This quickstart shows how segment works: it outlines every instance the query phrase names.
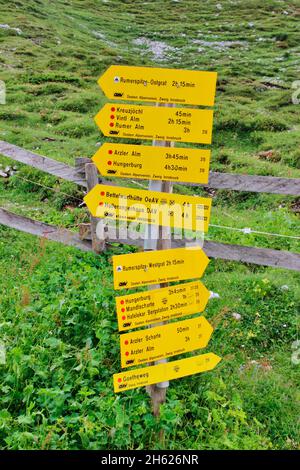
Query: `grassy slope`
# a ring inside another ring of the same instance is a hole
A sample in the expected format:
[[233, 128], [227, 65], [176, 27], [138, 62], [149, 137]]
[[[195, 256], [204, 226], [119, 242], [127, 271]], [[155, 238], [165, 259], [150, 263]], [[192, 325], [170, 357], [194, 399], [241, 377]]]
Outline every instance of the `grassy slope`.
[[[290, 362], [292, 342], [296, 339], [297, 306], [297, 274], [289, 272], [213, 260], [204, 278], [204, 283], [222, 297], [210, 302], [207, 312], [208, 318], [223, 317], [208, 348], [226, 358], [216, 371], [172, 383], [160, 423], [156, 423], [149, 412], [148, 400], [143, 390], [136, 390], [116, 397], [111, 390], [111, 374], [119, 369], [117, 328], [114, 313], [114, 298], [109, 260], [111, 253], [97, 258], [53, 244], [43, 245], [35, 238], [1, 228], [1, 335], [8, 347], [8, 365], [0, 368], [0, 446], [6, 448], [152, 448], [156, 446], [156, 431], [162, 427], [165, 431], [165, 448], [294, 448], [299, 446], [299, 394], [296, 387], [299, 368]], [[7, 85], [7, 105], [0, 107], [0, 138], [59, 160], [72, 164], [76, 156], [91, 156], [103, 139], [91, 119], [105, 101], [95, 80], [111, 64], [150, 65], [217, 70], [219, 74], [212, 165], [214, 170], [263, 175], [299, 177], [299, 110], [291, 101], [291, 83], [298, 78], [299, 56], [296, 26], [299, 16], [295, 2], [273, 1], [261, 2], [131, 1], [10, 1], [0, 0], [0, 23], [20, 28], [22, 32], [0, 29], [0, 77]], [[19, 175], [72, 195], [67, 197], [16, 178], [0, 184], [1, 206], [52, 223], [73, 226], [87, 217], [83, 210], [71, 207], [61, 211], [65, 204], [74, 205], [82, 196], [74, 186], [20, 166]], [[290, 234], [299, 232], [295, 198], [219, 191], [214, 197], [212, 223]], [[259, 246], [298, 251], [296, 240], [238, 234], [211, 228], [208, 238]], [[134, 43], [144, 37], [163, 55], [155, 57], [146, 46]], [[273, 149], [272, 161], [262, 160], [257, 153]], [[243, 315], [240, 323], [232, 318], [234, 311]]]

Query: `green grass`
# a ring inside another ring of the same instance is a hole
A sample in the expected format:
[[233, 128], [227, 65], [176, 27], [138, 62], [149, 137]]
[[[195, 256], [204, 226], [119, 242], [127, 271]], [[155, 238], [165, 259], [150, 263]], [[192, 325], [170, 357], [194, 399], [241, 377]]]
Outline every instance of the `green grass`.
[[[111, 254], [120, 252], [120, 247], [98, 257], [51, 243], [41, 242], [33, 237], [2, 228], [1, 257], [1, 270], [5, 269], [6, 281], [1, 286], [3, 313], [1, 327], [2, 337], [8, 347], [8, 358], [1, 381], [0, 437], [3, 448], [20, 449], [53, 449], [158, 448], [157, 434], [162, 428], [165, 432], [164, 448], [225, 449], [295, 448], [298, 444], [297, 418], [299, 393], [296, 386], [300, 368], [290, 362], [291, 346], [297, 330], [295, 311], [299, 291], [297, 277], [294, 273], [260, 269], [235, 263], [212, 261], [204, 277], [206, 286], [220, 294], [220, 299], [211, 300], [206, 312], [207, 318], [218, 324], [207, 351], [213, 351], [224, 357], [221, 365], [213, 372], [172, 382], [159, 423], [151, 416], [147, 395], [141, 388], [116, 396], [112, 391], [111, 374], [119, 369], [119, 337], [114, 309], [115, 293], [112, 286], [112, 275], [109, 261]], [[236, 321], [232, 315], [235, 311], [241, 314], [241, 321]], [[282, 281], [289, 286], [289, 290], [282, 289]]]
[[[299, 449], [299, 366], [291, 362], [292, 346], [299, 332], [299, 275], [291, 271], [212, 259], [203, 279], [205, 285], [221, 296], [210, 301], [205, 315], [217, 326], [207, 349], [223, 357], [215, 371], [171, 382], [159, 421], [153, 419], [147, 394], [143, 388], [115, 395], [112, 388], [112, 374], [120, 371], [119, 348], [110, 255], [131, 249], [117, 246], [99, 257], [45, 241], [0, 226], [0, 266], [1, 282], [0, 339], [6, 345], [7, 363], [0, 366], [0, 449], [193, 449]], [[129, 0], [89, 1], [6, 1], [0, 0], [1, 23], [20, 30], [0, 28], [0, 80], [6, 81], [7, 105], [0, 105], [0, 139], [72, 165], [77, 156], [91, 157], [105, 140], [92, 120], [106, 100], [95, 81], [110, 64], [142, 65], [218, 71], [211, 168], [215, 171], [300, 178], [300, 149], [299, 105], [292, 104], [293, 82], [299, 79], [299, 5], [297, 1], [233, 2], [228, 0], [207, 2], [160, 0], [145, 2]], [[8, 180], [0, 179], [0, 206], [16, 213], [75, 230], [78, 224], [89, 220], [87, 210], [78, 207], [84, 193], [77, 187], [17, 163], [18, 173]], [[299, 197], [226, 191], [215, 191], [213, 197], [212, 224], [299, 236]], [[211, 240], [299, 252], [299, 240], [232, 231], [211, 226], [207, 238]], [[177, 186], [175, 192], [208, 195], [203, 189]], [[12, 164], [11, 160], [0, 156], [0, 165]], [[161, 429], [164, 433], [164, 442], [158, 442]], [[241, 314], [241, 321], [234, 320], [233, 313]], [[152, 53], [147, 44], [161, 49]]]

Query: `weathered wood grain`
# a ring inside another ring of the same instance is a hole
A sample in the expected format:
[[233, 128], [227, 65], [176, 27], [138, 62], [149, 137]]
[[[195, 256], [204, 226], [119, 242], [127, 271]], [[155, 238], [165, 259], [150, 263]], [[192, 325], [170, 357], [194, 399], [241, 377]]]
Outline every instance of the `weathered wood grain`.
[[[100, 219], [90, 215], [91, 226], [91, 230], [92, 246], [94, 251], [99, 254], [105, 249], [105, 240], [103, 239], [100, 240], [97, 236], [97, 227], [98, 223], [103, 224], [102, 220], [98, 220]], [[85, 166], [86, 179], [87, 183], [87, 188], [90, 192], [98, 183], [98, 172], [96, 166], [92, 163], [86, 163]]]
[[26, 217], [17, 215], [1, 208], [0, 209], [0, 224], [4, 225], [11, 228], [34, 235], [46, 238], [52, 241], [54, 241], [78, 248], [83, 251], [93, 251], [91, 242], [81, 240], [78, 234], [66, 229], [39, 222]]
[[63, 163], [34, 153], [23, 149], [17, 146], [8, 143], [4, 141], [0, 141], [0, 154], [13, 159], [14, 160], [50, 174], [85, 187], [87, 183], [84, 177], [80, 176], [75, 169]]
[[[204, 185], [193, 183], [175, 183], [193, 186], [200, 186], [218, 189], [228, 189], [238, 191], [245, 191], [262, 193], [263, 192], [277, 194], [293, 195], [300, 196], [300, 178], [284, 178], [268, 176], [246, 175], [212, 172], [210, 172], [209, 183]], [[86, 182], [83, 176], [84, 166], [88, 159], [82, 157], [77, 159], [77, 164], [76, 169], [65, 164], [34, 153], [0, 140], [0, 154], [29, 165], [37, 169], [86, 187]], [[103, 184], [115, 186], [115, 182], [105, 180], [101, 177]]]
[[[190, 186], [202, 186], [217, 189], [223, 189], [239, 191], [245, 191], [263, 193], [267, 193], [291, 195], [300, 195], [300, 179], [275, 177], [268, 176], [248, 175], [235, 174], [210, 172], [208, 185], [203, 185], [192, 183], [187, 184]], [[179, 184], [185, 184], [184, 182]]]
[[300, 271], [300, 254], [290, 252], [282, 250], [278, 250], [237, 245], [208, 241], [204, 241], [204, 250], [209, 257], [235, 261], [279, 268], [282, 268], [291, 270]]
[[[300, 254], [287, 251], [276, 250], [223, 243], [210, 241], [205, 241], [203, 249], [209, 257], [260, 265], [300, 271]], [[106, 241], [107, 244], [114, 243], [126, 244], [131, 245], [135, 245], [139, 247], [143, 247], [143, 240], [141, 239], [136, 240], [128, 238], [130, 239], [110, 239]], [[180, 247], [185, 246], [185, 240], [176, 240], [172, 239], [172, 247]], [[85, 239], [91, 239], [90, 225], [84, 223]]]

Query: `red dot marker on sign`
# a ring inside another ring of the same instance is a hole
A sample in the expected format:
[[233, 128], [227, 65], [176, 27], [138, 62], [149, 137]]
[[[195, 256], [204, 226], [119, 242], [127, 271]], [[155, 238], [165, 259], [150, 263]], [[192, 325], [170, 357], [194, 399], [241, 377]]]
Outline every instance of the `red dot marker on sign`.
[[111, 111], [114, 112], [115, 110], [114, 106], [113, 108], [112, 106]]
[[124, 304], [124, 300], [121, 300], [120, 304], [121, 303], [122, 306]]
[[112, 115], [111, 114], [110, 119], [115, 119], [115, 117], [116, 116]]
[[125, 343], [125, 345], [128, 345], [128, 340], [126, 340]]
[[126, 316], [124, 314], [122, 317], [123, 322], [126, 318]]
[[110, 155], [112, 155], [113, 151], [111, 150], [109, 150], [108, 153]]
[[100, 202], [99, 205], [102, 206], [103, 206], [103, 202]]
[[114, 127], [114, 123], [111, 122], [110, 125], [110, 127]]
[[106, 195], [104, 194], [106, 193], [102, 191], [100, 194], [102, 196]]
[[129, 356], [129, 352], [128, 351], [124, 353], [126, 354], [124, 355]]
[[121, 311], [124, 312], [125, 312], [125, 308], [122, 308]]
[[121, 383], [122, 381], [122, 379], [120, 377], [118, 380], [118, 383]]
[[107, 163], [109, 166], [112, 165], [112, 161], [108, 161]]

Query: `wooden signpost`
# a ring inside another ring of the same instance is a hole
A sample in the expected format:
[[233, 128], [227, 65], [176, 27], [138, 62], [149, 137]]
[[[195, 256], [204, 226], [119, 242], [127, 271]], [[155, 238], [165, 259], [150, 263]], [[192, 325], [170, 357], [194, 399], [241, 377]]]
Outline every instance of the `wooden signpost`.
[[188, 230], [203, 231], [207, 232], [209, 223], [211, 204], [211, 199], [199, 197], [174, 194], [169, 194], [153, 191], [121, 187], [115, 187], [98, 184], [85, 196], [84, 200], [94, 218], [95, 217], [131, 221], [177, 228], [184, 228]]
[[153, 290], [146, 292], [142, 292], [116, 297], [116, 307], [119, 329], [119, 331], [123, 331], [179, 318], [199, 312], [202, 312], [206, 307], [210, 294], [206, 287], [200, 281], [196, 281]]
[[98, 80], [99, 85], [107, 97], [111, 99], [159, 103], [167, 103], [209, 106], [214, 106], [215, 93], [217, 76], [217, 72], [178, 70], [163, 68], [123, 66], [117, 65], [112, 65], [106, 71]]
[[[207, 371], [213, 369], [221, 359], [213, 352], [168, 362], [167, 358], [206, 347], [214, 329], [203, 316], [172, 322], [185, 316], [203, 312], [209, 299], [209, 292], [199, 280], [170, 286], [168, 283], [201, 278], [210, 260], [198, 246], [171, 249], [171, 227], [207, 231], [209, 224], [211, 200], [207, 198], [172, 194], [172, 182], [208, 183], [210, 149], [173, 148], [173, 142], [190, 142], [210, 144], [212, 136], [213, 109], [175, 108], [173, 104], [214, 106], [217, 73], [125, 66], [111, 66], [99, 80], [99, 84], [108, 98], [112, 100], [151, 102], [158, 106], [107, 103], [95, 117], [95, 121], [105, 136], [111, 137], [153, 140], [153, 146], [130, 144], [105, 143], [92, 158], [102, 175], [150, 180], [148, 191], [122, 187], [114, 187], [98, 184], [94, 186], [84, 199], [94, 220], [107, 218], [145, 224], [148, 236], [145, 241], [144, 252], [113, 256], [114, 286], [115, 290], [148, 286], [150, 290], [116, 297], [116, 306], [119, 330], [124, 333], [120, 337], [121, 364], [122, 368], [149, 364], [137, 369], [114, 374], [114, 391], [119, 392], [143, 386], [149, 386], [155, 415], [159, 414], [159, 404], [164, 399], [169, 380]], [[144, 326], [149, 328], [131, 331]], [[155, 236], [150, 238], [151, 229]]]
[[181, 321], [169, 323], [165, 325], [155, 327], [124, 334], [120, 336], [121, 364], [123, 368], [142, 364], [146, 362], [153, 362], [165, 358], [206, 347], [213, 331], [212, 327], [203, 316]]
[[137, 253], [113, 256], [114, 289], [133, 288], [147, 285], [165, 283], [197, 278], [202, 276], [209, 262], [209, 260], [205, 253], [198, 247], [192, 247], [188, 248], [180, 248], [142, 252]]
[[107, 103], [95, 117], [95, 121], [99, 128], [105, 136], [111, 137], [150, 140], [172, 141], [210, 144], [212, 139], [213, 111], [206, 109], [180, 108], [176, 108], [120, 104]]
[[209, 164], [211, 151], [207, 149], [174, 148], [158, 147], [143, 145], [115, 144], [104, 143], [96, 153], [92, 159], [103, 176], [110, 176], [126, 178], [130, 178], [154, 180], [160, 180], [176, 182], [186, 182], [204, 184], [208, 184], [209, 172]]
[[167, 380], [171, 380], [207, 371], [214, 369], [221, 359], [221, 358], [213, 353], [208, 353], [201, 355], [187, 358], [170, 362], [159, 364], [155, 366], [144, 367], [119, 373], [114, 375], [114, 390], [116, 393], [139, 387], [152, 385]]

